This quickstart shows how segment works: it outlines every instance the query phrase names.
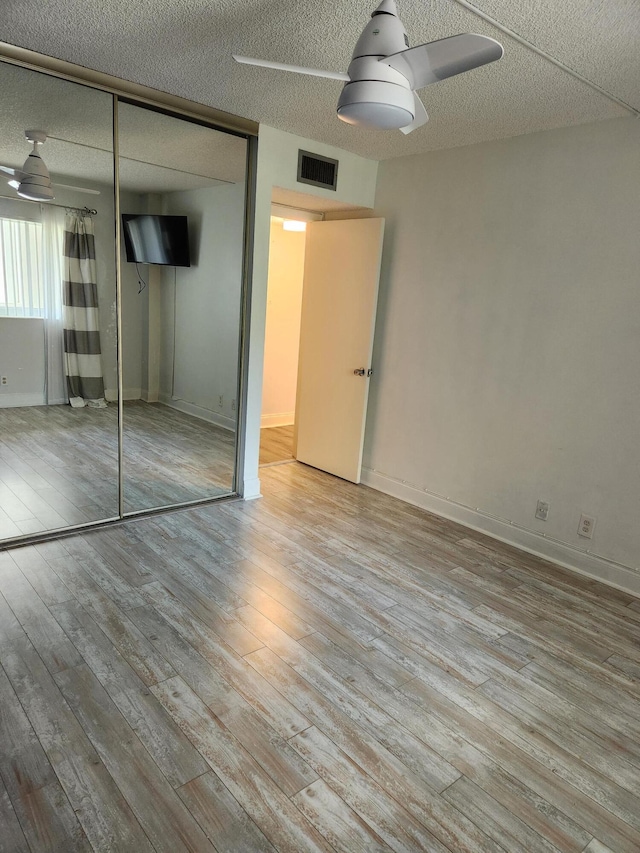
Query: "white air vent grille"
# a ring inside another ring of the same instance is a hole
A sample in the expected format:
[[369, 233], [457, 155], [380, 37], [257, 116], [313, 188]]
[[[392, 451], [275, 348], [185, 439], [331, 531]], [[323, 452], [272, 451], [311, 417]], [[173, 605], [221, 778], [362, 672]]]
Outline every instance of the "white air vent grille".
[[335, 191], [337, 184], [338, 162], [337, 160], [321, 156], [307, 151], [299, 150], [297, 180], [298, 182], [312, 185]]

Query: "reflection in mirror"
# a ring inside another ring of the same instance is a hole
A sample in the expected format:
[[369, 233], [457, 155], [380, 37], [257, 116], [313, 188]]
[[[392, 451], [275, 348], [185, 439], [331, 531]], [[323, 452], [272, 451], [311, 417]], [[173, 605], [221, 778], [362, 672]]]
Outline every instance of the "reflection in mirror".
[[117, 438], [117, 381], [115, 299], [115, 249], [113, 173], [112, 98], [109, 94], [0, 61], [0, 387], [0, 538], [7, 539], [113, 517], [118, 513]]
[[126, 103], [118, 103], [121, 204], [123, 227], [121, 262], [122, 296], [124, 417], [123, 422], [124, 511], [137, 511], [228, 494], [233, 490], [237, 412], [238, 366], [245, 201], [246, 139]]

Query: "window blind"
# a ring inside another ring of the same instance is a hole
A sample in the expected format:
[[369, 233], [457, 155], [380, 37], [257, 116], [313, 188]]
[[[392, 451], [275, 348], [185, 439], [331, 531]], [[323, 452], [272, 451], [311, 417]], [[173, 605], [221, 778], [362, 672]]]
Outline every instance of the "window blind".
[[17, 317], [39, 317], [44, 315], [44, 281], [42, 261], [42, 223], [1, 217], [0, 222], [0, 316]]

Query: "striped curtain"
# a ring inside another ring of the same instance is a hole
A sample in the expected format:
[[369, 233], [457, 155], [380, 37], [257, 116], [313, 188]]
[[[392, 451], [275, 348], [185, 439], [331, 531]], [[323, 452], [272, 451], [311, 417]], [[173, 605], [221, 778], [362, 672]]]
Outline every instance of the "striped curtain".
[[92, 218], [75, 211], [70, 211], [66, 213], [64, 239], [64, 282], [63, 305], [65, 369], [70, 404], [74, 407], [106, 407], [104, 396], [104, 383], [102, 375], [95, 254], [95, 245]]

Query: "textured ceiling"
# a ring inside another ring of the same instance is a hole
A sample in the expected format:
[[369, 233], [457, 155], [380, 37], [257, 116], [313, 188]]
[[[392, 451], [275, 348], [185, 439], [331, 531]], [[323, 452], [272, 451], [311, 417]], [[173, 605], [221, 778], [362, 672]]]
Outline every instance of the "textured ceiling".
[[[32, 147], [24, 138], [24, 130], [33, 128], [46, 130], [48, 138], [41, 152], [54, 181], [78, 186], [84, 182], [111, 183], [113, 179], [112, 99], [108, 94], [66, 81], [5, 64], [0, 64], [0, 164], [21, 167]], [[119, 109], [120, 175], [122, 188], [140, 193], [185, 190], [244, 180], [246, 153], [246, 140], [192, 123], [127, 104], [120, 104]]]
[[[502, 61], [421, 90], [431, 121], [408, 137], [394, 131], [363, 131], [342, 124], [334, 114], [340, 82], [236, 65], [231, 59], [232, 52], [274, 60], [345, 71], [354, 43], [377, 2], [366, 0], [158, 0], [3, 0], [0, 12], [0, 37], [6, 41], [182, 96], [298, 134], [379, 159], [527, 133], [548, 128], [612, 118], [629, 114], [621, 107], [503, 33], [454, 0], [398, 0], [398, 8], [413, 45], [465, 31], [484, 33], [499, 39], [506, 49]], [[477, 0], [476, 6], [621, 99], [640, 109], [640, 2], [630, 0]]]

